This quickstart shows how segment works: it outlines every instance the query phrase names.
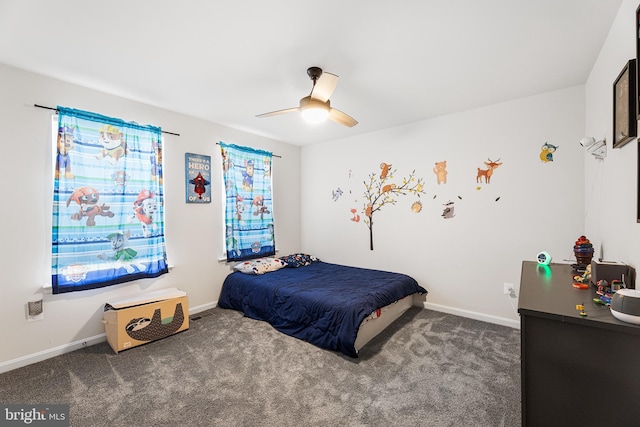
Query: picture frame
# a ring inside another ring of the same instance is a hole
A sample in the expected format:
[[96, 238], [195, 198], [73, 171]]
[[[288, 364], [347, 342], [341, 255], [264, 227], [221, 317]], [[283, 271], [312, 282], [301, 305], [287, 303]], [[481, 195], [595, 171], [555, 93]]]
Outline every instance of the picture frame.
[[185, 199], [186, 203], [211, 203], [211, 156], [191, 153], [185, 153], [185, 178], [186, 190]]
[[637, 119], [636, 106], [637, 102], [636, 89], [636, 59], [632, 59], [627, 62], [615, 80], [613, 86], [613, 148], [620, 148], [636, 137], [637, 133]]
[[640, 84], [638, 84], [637, 78], [640, 77], [640, 73], [638, 73], [638, 67], [640, 64], [640, 4], [636, 10], [635, 23], [635, 29], [636, 49], [636, 112], [638, 120], [640, 120], [640, 93], [637, 89], [640, 88]]

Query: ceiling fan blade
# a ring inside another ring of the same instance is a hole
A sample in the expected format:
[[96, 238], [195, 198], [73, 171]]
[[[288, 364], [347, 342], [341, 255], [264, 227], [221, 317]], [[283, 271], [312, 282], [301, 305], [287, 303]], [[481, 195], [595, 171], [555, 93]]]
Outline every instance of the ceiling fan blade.
[[256, 117], [268, 117], [287, 113], [299, 111], [299, 107], [293, 107], [295, 108], [291, 108], [280, 110], [274, 111], [256, 115]]
[[323, 72], [320, 76], [315, 83], [310, 95], [311, 98], [319, 100], [325, 102], [329, 99], [336, 87], [338, 80], [338, 76], [331, 73]]
[[348, 127], [352, 127], [358, 124], [358, 121], [346, 114], [334, 108], [331, 108], [328, 118], [333, 121]]

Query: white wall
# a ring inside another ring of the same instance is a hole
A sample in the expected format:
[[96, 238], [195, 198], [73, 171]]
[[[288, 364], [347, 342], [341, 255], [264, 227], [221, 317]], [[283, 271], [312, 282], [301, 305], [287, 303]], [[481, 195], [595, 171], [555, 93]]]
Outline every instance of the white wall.
[[[4, 160], [0, 172], [0, 198], [4, 201], [1, 208], [0, 229], [4, 246], [1, 259], [0, 335], [3, 344], [0, 350], [0, 372], [51, 356], [79, 345], [84, 341], [92, 343], [103, 339], [102, 309], [106, 301], [145, 291], [175, 286], [187, 292], [191, 308], [197, 310], [212, 307], [217, 301], [223, 280], [230, 270], [230, 266], [216, 260], [222, 255], [223, 227], [220, 201], [221, 179], [220, 174], [212, 173], [213, 204], [185, 204], [184, 159], [185, 152], [211, 155], [213, 166], [220, 164], [218, 140], [268, 150], [283, 157], [273, 160], [275, 235], [277, 247], [284, 253], [300, 251], [300, 147], [274, 141], [143, 104], [108, 95], [27, 72], [0, 65], [0, 121], [3, 134]], [[44, 321], [26, 322], [25, 305], [42, 291], [41, 287], [50, 279], [50, 219], [52, 163], [51, 150], [51, 111], [33, 107], [34, 103], [54, 107], [58, 105], [91, 111], [140, 123], [159, 126], [180, 136], [165, 135], [164, 156], [166, 223], [165, 233], [169, 265], [175, 266], [170, 273], [157, 279], [148, 279], [101, 289], [57, 295], [44, 293]], [[209, 94], [214, 103], [216, 94]]]
[[637, 242], [640, 237], [640, 227], [637, 223], [638, 181], [638, 143], [635, 139], [619, 149], [612, 149], [612, 127], [613, 83], [625, 64], [631, 59], [635, 58], [635, 10], [638, 6], [637, 1], [624, 0], [607, 39], [585, 85], [586, 119], [586, 134], [600, 139], [606, 136], [608, 155], [602, 163], [591, 159], [586, 160], [585, 177], [586, 233], [598, 246], [602, 245], [605, 259], [625, 262], [637, 268], [640, 264], [640, 246]]
[[[583, 177], [584, 155], [578, 142], [584, 133], [584, 87], [580, 86], [436, 118], [351, 138], [302, 148], [302, 248], [326, 261], [408, 273], [428, 290], [427, 307], [517, 327], [517, 300], [503, 295], [503, 284], [510, 281], [518, 287], [522, 260], [533, 260], [539, 251], [546, 250], [558, 261], [571, 257], [573, 243], [584, 231]], [[374, 216], [374, 251], [369, 250], [368, 228], [363, 222], [352, 222], [350, 208], [356, 208], [363, 219], [364, 182], [372, 172], [378, 174], [380, 162], [391, 163], [397, 170], [395, 179], [398, 183], [413, 170], [426, 181], [422, 213], [412, 213], [409, 208], [416, 196], [399, 196], [397, 205], [386, 206]], [[489, 158], [504, 162], [494, 173], [490, 184], [476, 184], [477, 169]], [[438, 186], [432, 169], [436, 161], [448, 160], [448, 182]], [[540, 160], [541, 146], [546, 142], [558, 146], [553, 162], [545, 163]], [[455, 202], [455, 218], [442, 219], [443, 204], [450, 200]], [[340, 186], [344, 194], [336, 201], [332, 201], [332, 191]]]

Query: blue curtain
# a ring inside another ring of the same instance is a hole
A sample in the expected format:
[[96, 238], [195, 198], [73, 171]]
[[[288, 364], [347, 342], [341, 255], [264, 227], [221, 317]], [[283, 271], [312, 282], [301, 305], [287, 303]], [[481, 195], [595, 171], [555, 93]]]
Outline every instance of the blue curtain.
[[160, 128], [140, 125], [88, 112], [58, 106], [59, 118], [53, 201], [52, 242], [52, 285], [54, 294], [98, 288], [143, 278], [156, 277], [168, 272], [164, 234], [164, 213], [162, 173], [162, 141]]
[[236, 261], [266, 256], [275, 255], [274, 227], [272, 201], [271, 170], [272, 153], [265, 151], [220, 142], [226, 199], [225, 217], [227, 261]]

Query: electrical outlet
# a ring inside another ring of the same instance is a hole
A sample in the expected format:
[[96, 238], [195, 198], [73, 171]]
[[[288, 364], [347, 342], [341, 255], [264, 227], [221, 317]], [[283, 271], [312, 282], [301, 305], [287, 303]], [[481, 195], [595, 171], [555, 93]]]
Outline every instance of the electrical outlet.
[[511, 283], [504, 283], [503, 293], [506, 295], [512, 295], [514, 292], [514, 285]]

